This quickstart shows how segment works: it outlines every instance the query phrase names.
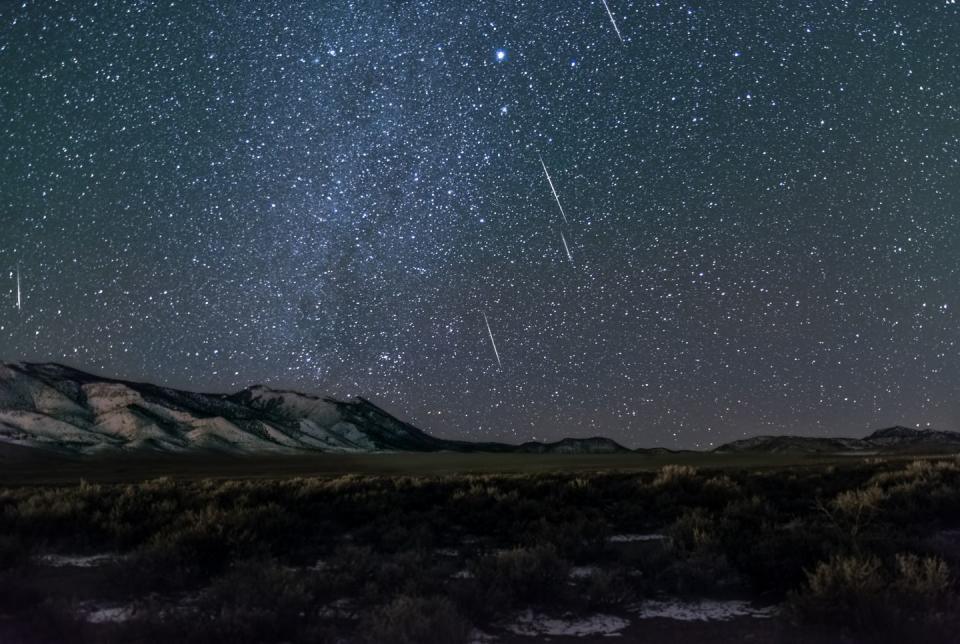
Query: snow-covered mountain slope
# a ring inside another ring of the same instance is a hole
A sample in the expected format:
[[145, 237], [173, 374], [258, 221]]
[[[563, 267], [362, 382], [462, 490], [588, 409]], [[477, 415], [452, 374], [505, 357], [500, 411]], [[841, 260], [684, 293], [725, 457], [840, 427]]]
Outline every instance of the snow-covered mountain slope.
[[528, 443], [521, 446], [442, 440], [396, 418], [363, 398], [341, 401], [257, 386], [229, 395], [192, 393], [145, 384], [103, 378], [57, 364], [0, 363], [0, 444], [47, 449], [67, 453], [87, 454], [119, 450], [147, 450], [167, 452], [214, 451], [242, 454], [265, 453], [299, 453], [307, 451], [351, 453], [419, 451], [578, 453], [628, 451], [609, 439], [567, 439], [553, 444]]

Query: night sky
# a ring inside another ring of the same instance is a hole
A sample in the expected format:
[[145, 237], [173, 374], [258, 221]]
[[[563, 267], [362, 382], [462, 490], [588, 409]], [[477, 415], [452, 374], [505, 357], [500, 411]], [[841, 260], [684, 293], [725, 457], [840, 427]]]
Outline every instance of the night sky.
[[[758, 433], [859, 435], [895, 423], [960, 430], [960, 6], [953, 0], [700, 2], [607, 0], [613, 21], [601, 0], [478, 2], [433, 1], [61, 2], [0, 3], [0, 360], [58, 361], [106, 375], [207, 391], [232, 391], [256, 383], [340, 396], [361, 394], [441, 437], [514, 441], [604, 434], [629, 446], [703, 447]], [[21, 272], [21, 309], [17, 308], [17, 264]]]

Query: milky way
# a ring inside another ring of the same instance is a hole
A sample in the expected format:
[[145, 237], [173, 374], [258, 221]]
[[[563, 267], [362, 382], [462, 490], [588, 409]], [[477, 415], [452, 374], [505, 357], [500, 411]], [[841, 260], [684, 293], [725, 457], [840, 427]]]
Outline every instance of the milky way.
[[[98, 2], [2, 3], [0, 20], [0, 359], [58, 361], [110, 375], [208, 391], [231, 391], [257, 382], [340, 396], [363, 394], [428, 430], [450, 437], [520, 440], [604, 434], [632, 446], [702, 447], [756, 433], [855, 434], [893, 423], [960, 429], [960, 17], [955, 2], [685, 2], [607, 0], [572, 2]], [[22, 278], [22, 310], [17, 309], [17, 264]]]

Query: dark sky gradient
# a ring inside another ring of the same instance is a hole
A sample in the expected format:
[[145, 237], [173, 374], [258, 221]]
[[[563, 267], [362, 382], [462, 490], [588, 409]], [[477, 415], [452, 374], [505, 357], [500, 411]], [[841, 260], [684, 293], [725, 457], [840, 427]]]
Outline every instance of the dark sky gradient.
[[[520, 440], [604, 434], [632, 446], [704, 447], [755, 433], [849, 434], [897, 423], [960, 429], [960, 13], [954, 1], [608, 2], [625, 41], [621, 44], [600, 0], [541, 2], [340, 1], [282, 2], [2, 2], [0, 17], [0, 359], [57, 360], [108, 375], [223, 392], [255, 383], [344, 396], [360, 393], [443, 437]], [[537, 157], [548, 166], [567, 217], [564, 224]], [[23, 308], [15, 308], [16, 263], [22, 270]], [[486, 314], [503, 361], [499, 368], [482, 318]]]

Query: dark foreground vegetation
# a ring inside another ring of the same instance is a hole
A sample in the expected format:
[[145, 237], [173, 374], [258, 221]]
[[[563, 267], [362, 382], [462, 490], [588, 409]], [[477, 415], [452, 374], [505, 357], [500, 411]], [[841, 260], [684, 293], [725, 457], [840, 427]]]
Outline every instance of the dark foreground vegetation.
[[[776, 633], [785, 641], [957, 641], [960, 625], [957, 574], [960, 569], [960, 460], [865, 461], [834, 466], [712, 471], [673, 464], [652, 472], [598, 472], [430, 476], [357, 476], [241, 481], [159, 479], [136, 484], [0, 487], [0, 642], [405, 642], [529, 641], [503, 626], [527, 608], [553, 615], [629, 614], [630, 607], [654, 597], [737, 597], [778, 606]], [[106, 554], [111, 556], [66, 566], [56, 556]], [[770, 624], [745, 620], [739, 635]]]

